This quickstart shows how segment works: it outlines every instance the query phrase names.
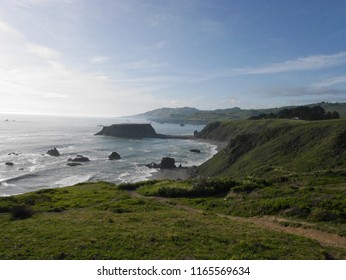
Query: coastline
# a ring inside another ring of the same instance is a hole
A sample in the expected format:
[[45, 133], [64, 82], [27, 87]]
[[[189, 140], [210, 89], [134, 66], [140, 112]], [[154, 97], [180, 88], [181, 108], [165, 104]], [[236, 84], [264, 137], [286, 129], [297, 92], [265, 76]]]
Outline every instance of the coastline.
[[[165, 169], [158, 169], [158, 171], [152, 174], [148, 179], [153, 180], [173, 180], [178, 181], [190, 179], [195, 177], [194, 174], [197, 174], [196, 173], [198, 166], [188, 166], [188, 167]], [[198, 138], [193, 138], [192, 140], [199, 142], [211, 144], [216, 146], [216, 150], [217, 152], [216, 154], [224, 148], [226, 147], [227, 143], [228, 142], [222, 142], [213, 140]]]

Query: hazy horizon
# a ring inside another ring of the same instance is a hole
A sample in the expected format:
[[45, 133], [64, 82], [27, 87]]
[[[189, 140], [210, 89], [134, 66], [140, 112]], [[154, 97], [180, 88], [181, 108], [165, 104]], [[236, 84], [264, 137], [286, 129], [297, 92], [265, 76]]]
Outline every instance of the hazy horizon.
[[81, 0], [0, 0], [0, 113], [111, 117], [130, 116], [163, 107], [192, 107], [204, 110], [231, 108], [254, 109], [308, 104], [322, 102], [346, 102], [346, 2], [321, 0], [291, 1], [218, 0], [214, 1], [181, 0], [173, 1], [107, 0], [103, 1]]

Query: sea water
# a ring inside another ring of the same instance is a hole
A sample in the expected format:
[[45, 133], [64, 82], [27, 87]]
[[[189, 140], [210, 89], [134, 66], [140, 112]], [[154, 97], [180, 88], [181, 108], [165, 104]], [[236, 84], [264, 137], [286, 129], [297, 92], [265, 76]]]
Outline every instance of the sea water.
[[[159, 163], [162, 157], [174, 157], [177, 165], [188, 166], [199, 165], [216, 153], [216, 146], [191, 140], [169, 139], [126, 139], [107, 136], [94, 136], [102, 129], [102, 125], [109, 125], [118, 123], [145, 122], [131, 119], [111, 118], [93, 118], [20, 115], [0, 115], [0, 197], [33, 191], [44, 188], [51, 188], [62, 187], [84, 182], [108, 181], [113, 183], [134, 182], [149, 179], [156, 170], [144, 166], [153, 162]], [[195, 130], [200, 131], [204, 126], [151, 123], [157, 133], [175, 135], [192, 135]], [[78, 154], [88, 157], [90, 161], [74, 167], [66, 165], [69, 158], [75, 158]], [[107, 156], [116, 151], [123, 159], [112, 161]], [[48, 155], [47, 151], [56, 147], [61, 155], [57, 157]], [[188, 151], [192, 149], [199, 149], [202, 153], [193, 153]], [[12, 162], [14, 166], [8, 166], [5, 162]]]

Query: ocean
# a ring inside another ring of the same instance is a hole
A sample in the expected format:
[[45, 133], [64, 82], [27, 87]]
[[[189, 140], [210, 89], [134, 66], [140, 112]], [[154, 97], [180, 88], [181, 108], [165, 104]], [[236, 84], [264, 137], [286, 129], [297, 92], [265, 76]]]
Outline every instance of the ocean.
[[[146, 121], [140, 120], [115, 118], [67, 117], [23, 115], [8, 115], [2, 114], [0, 118], [0, 196], [5, 196], [29, 192], [45, 188], [54, 188], [72, 185], [83, 182], [89, 182], [106, 181], [114, 183], [133, 182], [149, 179], [156, 170], [144, 166], [153, 162], [159, 163], [162, 157], [170, 156], [175, 158], [177, 165], [188, 166], [199, 165], [211, 157], [216, 153], [216, 146], [208, 143], [199, 142], [192, 140], [168, 139], [125, 139], [107, 136], [97, 136], [93, 135], [102, 129], [102, 125], [109, 125], [119, 123], [139, 122], [143, 123]], [[192, 135], [195, 130], [199, 131], [204, 127], [200, 125], [184, 125], [151, 123], [157, 133], [175, 135]], [[79, 155], [87, 156], [91, 160], [79, 166], [70, 167], [66, 165], [68, 159]], [[107, 157], [113, 152], [119, 153], [122, 159], [110, 162]], [[48, 150], [56, 147], [61, 154], [58, 158], [47, 154]], [[188, 151], [192, 149], [199, 149], [202, 153], [193, 153]], [[12, 162], [13, 166], [6, 165], [7, 162]]]

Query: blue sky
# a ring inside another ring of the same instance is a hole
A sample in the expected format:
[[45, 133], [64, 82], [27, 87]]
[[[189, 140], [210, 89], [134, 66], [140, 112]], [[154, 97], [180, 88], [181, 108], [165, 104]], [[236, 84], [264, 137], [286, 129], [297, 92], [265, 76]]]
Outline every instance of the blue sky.
[[119, 116], [134, 114], [161, 107], [178, 107], [189, 106], [201, 109], [211, 109], [236, 107], [247, 108], [262, 108], [312, 103], [321, 101], [346, 102], [346, 1], [340, 0], [285, 0], [125, 0], [0, 0], [0, 112], [79, 115]]

